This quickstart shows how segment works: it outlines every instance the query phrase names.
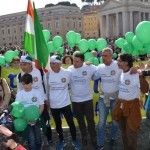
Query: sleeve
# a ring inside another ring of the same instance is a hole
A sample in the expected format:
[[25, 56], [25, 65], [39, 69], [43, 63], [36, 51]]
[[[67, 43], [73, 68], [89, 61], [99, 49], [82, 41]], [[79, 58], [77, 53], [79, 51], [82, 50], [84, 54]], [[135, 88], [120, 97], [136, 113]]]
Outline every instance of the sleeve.
[[23, 90], [22, 89], [22, 87], [20, 81], [19, 83], [18, 74], [16, 78], [17, 84], [17, 91]]
[[10, 101], [11, 94], [9, 86], [5, 78], [2, 78], [2, 82], [4, 91], [3, 90], [4, 94], [4, 101], [5, 105], [8, 105]]
[[96, 67], [96, 71], [94, 73], [92, 77], [92, 80], [99, 80], [100, 79], [100, 75], [99, 71], [100, 73], [99, 68], [100, 67]]

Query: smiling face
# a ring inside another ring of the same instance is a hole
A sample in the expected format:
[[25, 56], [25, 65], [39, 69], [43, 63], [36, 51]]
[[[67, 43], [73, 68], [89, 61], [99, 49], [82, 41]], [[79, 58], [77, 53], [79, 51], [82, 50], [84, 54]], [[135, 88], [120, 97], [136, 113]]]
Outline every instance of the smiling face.
[[60, 71], [61, 63], [55, 62], [50, 62], [50, 66], [53, 71], [57, 73], [58, 72]]

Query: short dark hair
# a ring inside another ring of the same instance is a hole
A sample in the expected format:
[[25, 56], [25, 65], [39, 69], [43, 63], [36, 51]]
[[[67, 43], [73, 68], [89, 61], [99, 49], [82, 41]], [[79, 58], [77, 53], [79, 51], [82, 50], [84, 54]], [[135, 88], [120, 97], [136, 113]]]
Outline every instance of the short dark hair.
[[121, 61], [128, 62], [128, 64], [129, 68], [133, 67], [133, 59], [132, 55], [131, 55], [127, 53], [120, 53], [119, 56], [121, 60]]
[[27, 74], [25, 74], [21, 77], [20, 82], [23, 83], [28, 84], [33, 82], [33, 80], [32, 75], [25, 73]]
[[79, 52], [75, 54], [74, 57], [77, 57], [80, 58], [83, 62], [85, 58], [83, 53], [81, 52]]

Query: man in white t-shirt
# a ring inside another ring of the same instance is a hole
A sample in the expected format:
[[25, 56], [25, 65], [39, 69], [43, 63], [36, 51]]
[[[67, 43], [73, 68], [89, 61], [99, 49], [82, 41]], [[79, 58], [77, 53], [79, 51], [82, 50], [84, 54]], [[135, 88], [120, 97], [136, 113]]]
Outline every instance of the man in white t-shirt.
[[59, 56], [55, 55], [52, 55], [50, 59], [50, 65], [51, 69], [50, 72], [47, 73], [47, 93], [49, 98], [50, 106], [51, 111], [56, 125], [56, 130], [58, 134], [60, 141], [56, 149], [57, 150], [62, 150], [65, 145], [66, 147], [66, 143], [63, 136], [62, 123], [61, 118], [61, 114], [63, 114], [65, 118], [70, 129], [70, 131], [72, 138], [72, 145], [78, 150], [80, 149], [80, 145], [76, 138], [76, 130], [75, 125], [73, 119], [73, 114], [71, 108], [71, 103], [68, 88], [68, 86], [71, 81], [71, 73], [65, 69], [61, 68], [61, 60]]
[[[99, 121], [98, 126], [97, 143], [98, 147], [97, 150], [101, 150], [104, 149], [105, 131], [106, 127], [107, 117], [109, 113], [109, 109], [111, 113], [112, 114], [116, 101], [117, 97], [118, 99], [119, 82], [119, 78], [121, 73], [121, 69], [119, 69], [117, 62], [113, 60], [113, 50], [107, 47], [102, 52], [103, 63], [98, 66], [97, 69], [97, 73], [101, 78], [101, 89], [102, 91], [100, 95], [99, 104]], [[110, 138], [110, 147], [113, 147], [118, 131], [118, 124], [116, 121], [112, 120], [112, 126]]]
[[92, 65], [88, 65], [90, 66], [84, 64], [84, 54], [80, 52], [74, 55], [73, 62], [73, 66], [70, 66], [68, 69], [71, 73], [72, 74], [71, 79], [71, 98], [72, 102], [73, 110], [76, 116], [76, 118], [78, 122], [81, 135], [82, 139], [82, 143], [83, 145], [87, 145], [87, 131], [86, 127], [85, 118], [86, 118], [89, 134], [90, 135], [94, 148], [96, 145], [96, 132], [94, 118], [93, 101], [93, 97], [90, 85], [90, 82], [93, 75], [96, 71], [96, 66]]
[[120, 77], [119, 82], [119, 92], [118, 99], [115, 106], [113, 114], [113, 119], [114, 119], [119, 122], [123, 140], [124, 150], [137, 150], [137, 134], [140, 128], [141, 118], [140, 106], [141, 107], [142, 107], [141, 102], [143, 100], [139, 100], [140, 90], [140, 83], [139, 76], [138, 72], [137, 74], [130, 75], [130, 70], [133, 65], [133, 59], [131, 55], [126, 53], [123, 53], [119, 55], [118, 60], [118, 66], [123, 70]]
[[24, 55], [26, 56], [21, 56], [20, 60], [20, 64], [21, 72], [22, 73], [18, 74], [17, 79], [17, 90], [19, 91], [23, 89], [23, 87], [20, 81], [21, 77], [22, 76], [26, 73], [30, 74], [31, 76], [32, 74], [33, 79], [33, 83], [32, 85], [33, 89], [37, 89], [41, 93], [44, 98], [44, 110], [42, 114], [42, 117], [45, 123], [46, 127], [46, 128], [44, 126], [44, 129], [47, 129], [46, 134], [45, 131], [46, 130], [43, 130], [46, 135], [47, 137], [47, 139], [49, 146], [52, 142], [52, 134], [50, 125], [48, 123], [49, 117], [49, 113], [47, 111], [48, 106], [49, 108], [49, 103], [47, 99], [47, 97], [44, 91], [44, 82], [43, 82], [45, 77], [43, 76], [45, 76], [43, 71], [36, 68], [35, 67], [32, 61], [32, 58], [28, 55]]

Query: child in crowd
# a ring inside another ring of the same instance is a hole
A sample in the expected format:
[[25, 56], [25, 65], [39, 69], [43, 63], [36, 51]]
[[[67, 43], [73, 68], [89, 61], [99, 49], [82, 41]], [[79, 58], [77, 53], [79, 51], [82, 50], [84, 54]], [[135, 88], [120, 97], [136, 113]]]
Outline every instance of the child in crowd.
[[[24, 105], [24, 107], [27, 107], [31, 105], [37, 105], [35, 106], [39, 107], [40, 113], [42, 113], [44, 109], [44, 97], [42, 97], [42, 94], [37, 89], [33, 89], [32, 86], [33, 80], [32, 75], [28, 74], [24, 74], [21, 78], [21, 80], [20, 81], [23, 87], [23, 90], [19, 91], [16, 96], [16, 100]], [[40, 126], [39, 128], [36, 124], [36, 122], [28, 122], [28, 135], [27, 133], [28, 148], [31, 150], [41, 150], [42, 143], [41, 141]], [[26, 132], [25, 130], [24, 132]]]

